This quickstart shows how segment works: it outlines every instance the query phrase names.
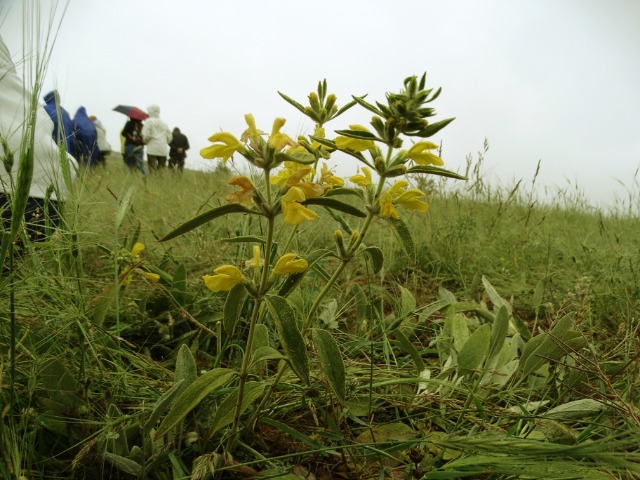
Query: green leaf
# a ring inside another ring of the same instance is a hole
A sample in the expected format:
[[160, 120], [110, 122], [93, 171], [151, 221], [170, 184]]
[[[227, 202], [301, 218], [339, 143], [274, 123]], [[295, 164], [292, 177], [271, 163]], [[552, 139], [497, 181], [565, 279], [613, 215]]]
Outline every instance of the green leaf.
[[398, 305], [399, 309], [397, 312], [397, 317], [404, 318], [410, 315], [414, 314], [417, 306], [416, 300], [413, 294], [406, 288], [401, 285], [397, 285], [397, 287], [400, 291], [400, 300]]
[[292, 155], [284, 152], [276, 152], [275, 157], [276, 161], [280, 163], [287, 161], [293, 162], [305, 165], [309, 165], [314, 163], [316, 161], [316, 157], [312, 154], [307, 152], [301, 153], [296, 153]]
[[383, 268], [384, 264], [384, 258], [382, 250], [376, 246], [368, 246], [360, 249], [358, 253], [362, 253], [366, 255], [370, 262], [373, 270], [373, 273], [376, 274]]
[[409, 168], [406, 172], [408, 174], [425, 174], [434, 175], [463, 180], [467, 180], [467, 177], [459, 174], [439, 167], [433, 166], [425, 166], [417, 165]]
[[337, 187], [339, 188], [333, 188], [328, 190], [324, 193], [324, 197], [330, 197], [334, 196], [343, 195], [357, 196], [358, 198], [363, 199], [363, 189], [359, 188]]
[[149, 434], [154, 426], [171, 402], [178, 394], [182, 392], [185, 380], [178, 381], [167, 391], [159, 397], [154, 404], [151, 414], [144, 424], [143, 430], [145, 435]]
[[259, 236], [237, 236], [239, 237], [225, 238], [220, 238], [219, 241], [230, 243], [253, 243], [266, 244], [266, 238]]
[[246, 207], [239, 204], [229, 204], [219, 207], [218, 207], [203, 213], [184, 223], [163, 237], [159, 241], [161, 242], [169, 240], [188, 232], [194, 229], [219, 217], [233, 213], [253, 214], [262, 215], [262, 213], [258, 211], [249, 209]]
[[539, 335], [533, 338], [526, 344], [519, 362], [519, 367], [525, 377], [534, 372], [542, 366], [550, 361], [557, 360], [567, 353], [561, 344], [565, 342], [577, 339], [575, 347], [580, 347], [583, 341], [578, 332], [571, 332], [570, 329], [572, 325], [574, 314], [568, 314], [560, 319], [550, 332]]
[[606, 405], [599, 401], [588, 398], [581, 399], [565, 403], [549, 410], [543, 414], [544, 418], [560, 420], [565, 420], [584, 419], [588, 417], [597, 415], [607, 408]]
[[262, 346], [255, 350], [252, 356], [252, 366], [260, 362], [268, 360], [279, 360], [285, 358], [279, 351], [272, 347], [268, 346]]
[[395, 330], [395, 334], [398, 341], [406, 352], [411, 356], [416, 366], [417, 371], [418, 375], [426, 368], [423, 360], [421, 356], [415, 347], [410, 341], [407, 336], [403, 333], [402, 329], [399, 328]]
[[415, 134], [417, 136], [423, 138], [427, 138], [432, 136], [438, 132], [452, 122], [456, 118], [450, 118], [441, 121], [430, 124], [426, 127]]
[[336, 130], [335, 133], [346, 137], [367, 140], [381, 140], [377, 136], [372, 133], [367, 131], [357, 130]]
[[104, 452], [103, 455], [105, 460], [115, 467], [119, 470], [127, 474], [133, 475], [137, 477], [141, 475], [143, 471], [142, 466], [136, 462], [130, 459], [108, 452]]
[[[264, 348], [269, 348], [273, 350], [270, 346], [270, 339], [269, 328], [263, 324], [256, 324], [254, 330], [254, 335], [251, 350], [252, 366], [256, 366], [255, 370], [266, 368], [266, 363], [261, 361], [258, 354], [258, 351]], [[278, 352], [281, 358], [283, 356]]]
[[306, 205], [317, 205], [336, 210], [358, 217], [362, 218], [366, 217], [366, 213], [350, 204], [337, 200], [333, 198], [323, 197], [312, 197], [300, 203]]
[[176, 361], [175, 372], [175, 382], [184, 381], [183, 389], [195, 381], [197, 377], [197, 367], [195, 359], [191, 351], [187, 345], [183, 344], [179, 349]]
[[286, 101], [297, 109], [302, 113], [306, 115], [305, 111], [305, 107], [296, 101], [279, 91], [278, 90], [278, 94]]
[[125, 194], [120, 203], [118, 211], [116, 212], [115, 223], [115, 229], [118, 230], [121, 226], [125, 216], [129, 208], [131, 201], [132, 196], [134, 192], [134, 187], [130, 187]]
[[483, 324], [473, 332], [464, 345], [458, 355], [458, 369], [461, 374], [467, 374], [480, 368], [487, 355], [488, 350], [491, 337], [491, 327], [487, 324]]
[[230, 290], [226, 298], [223, 310], [223, 324], [225, 332], [231, 337], [238, 322], [241, 316], [242, 310], [246, 296], [246, 290], [240, 283]]
[[155, 434], [155, 439], [159, 438], [167, 433], [181, 422], [187, 414], [193, 410], [207, 395], [224, 386], [236, 375], [235, 371], [224, 368], [216, 368], [199, 377], [190, 385], [185, 389], [172, 406], [169, 412], [162, 422]]
[[509, 315], [513, 314], [512, 313], [512, 307], [510, 303], [506, 300], [501, 297], [487, 278], [483, 274], [482, 278], [482, 282], [486, 292], [489, 298], [494, 305], [496, 309], [501, 306], [505, 306]]
[[292, 368], [296, 374], [307, 386], [310, 385], [309, 374], [309, 363], [307, 350], [304, 339], [298, 327], [295, 317], [294, 311], [285, 298], [273, 295], [270, 295], [265, 297], [269, 311], [276, 325], [280, 340]]
[[344, 402], [346, 397], [346, 375], [342, 355], [334, 338], [329, 332], [323, 329], [314, 328], [312, 331], [313, 342], [319, 357], [322, 369], [331, 387], [341, 402]]
[[[218, 431], [233, 422], [236, 410], [238, 398], [238, 387], [235, 387], [231, 393], [221, 402], [215, 413], [210, 430], [210, 436], [214, 436]], [[240, 415], [261, 396], [267, 385], [263, 382], [247, 382], [244, 387], [243, 395], [239, 415]]]
[[495, 357], [501, 350], [507, 336], [509, 325], [509, 315], [505, 306], [501, 306], [496, 315], [491, 330], [491, 338], [488, 352], [485, 363], [485, 367], [488, 368]]
[[363, 107], [374, 113], [379, 116], [384, 117], [383, 112], [379, 109], [364, 100], [364, 96], [360, 97], [352, 96], [355, 102], [356, 102]]
[[[177, 267], [172, 279], [171, 283], [172, 295], [176, 302], [180, 305], [184, 304], [187, 297], [187, 277], [185, 265], [181, 263]], [[153, 273], [158, 273], [154, 271]]]
[[445, 327], [449, 326], [449, 327], [453, 341], [453, 346], [456, 351], [460, 352], [471, 334], [468, 326], [466, 316], [455, 312], [455, 314], [448, 316], [445, 322]]
[[412, 236], [410, 231], [405, 223], [400, 219], [389, 218], [387, 219], [393, 228], [405, 251], [408, 257], [414, 262], [416, 255], [415, 243]]

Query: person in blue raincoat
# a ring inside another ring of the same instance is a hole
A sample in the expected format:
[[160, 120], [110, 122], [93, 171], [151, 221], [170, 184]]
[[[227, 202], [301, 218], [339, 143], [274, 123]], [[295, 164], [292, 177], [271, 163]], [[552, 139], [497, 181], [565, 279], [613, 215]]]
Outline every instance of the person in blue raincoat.
[[49, 115], [54, 125], [53, 138], [59, 145], [64, 144], [67, 152], [75, 157], [75, 140], [74, 135], [73, 122], [67, 110], [62, 107], [59, 94], [56, 89], [43, 96], [45, 103], [44, 108]]
[[97, 143], [97, 134], [96, 127], [87, 114], [85, 106], [82, 106], [78, 108], [73, 120], [73, 129], [75, 134], [76, 144], [76, 159], [80, 165], [91, 169], [95, 167], [98, 161], [99, 151]]

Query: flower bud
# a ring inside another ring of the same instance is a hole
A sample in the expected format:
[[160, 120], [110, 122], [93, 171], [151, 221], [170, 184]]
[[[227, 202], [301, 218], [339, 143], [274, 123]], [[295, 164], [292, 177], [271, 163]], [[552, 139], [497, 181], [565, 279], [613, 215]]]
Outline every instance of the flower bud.
[[329, 94], [326, 99], [325, 103], [325, 107], [327, 111], [331, 112], [334, 106], [337, 99], [336, 95], [334, 94]]
[[315, 92], [311, 92], [308, 97], [309, 99], [310, 105], [313, 111], [318, 112], [320, 109], [320, 105], [318, 97], [316, 93]]
[[349, 246], [350, 249], [360, 238], [360, 232], [356, 230], [354, 230], [351, 234]]
[[336, 230], [334, 234], [334, 237], [339, 251], [341, 256], [344, 257], [346, 254], [346, 250], [345, 248], [343, 235], [341, 231], [340, 230]]
[[380, 173], [384, 172], [386, 167], [384, 160], [382, 157], [379, 156], [374, 159], [374, 165], [377, 172]]
[[384, 171], [384, 176], [387, 177], [395, 177], [400, 176], [405, 174], [408, 168], [404, 165], [400, 165], [390, 169], [385, 172]]

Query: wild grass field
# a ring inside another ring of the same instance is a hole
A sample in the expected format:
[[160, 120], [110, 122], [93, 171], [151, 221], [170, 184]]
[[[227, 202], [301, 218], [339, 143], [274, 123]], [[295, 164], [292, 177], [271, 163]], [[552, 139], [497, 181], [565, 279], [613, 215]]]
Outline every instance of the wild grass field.
[[[274, 234], [272, 256], [257, 260], [254, 247], [266, 235], [264, 219], [240, 212], [218, 216], [169, 240], [162, 239], [194, 217], [224, 207], [234, 165], [209, 173], [187, 170], [182, 174], [166, 171], [146, 178], [127, 172], [118, 154], [112, 154], [103, 168], [80, 177], [64, 209], [64, 225], [49, 241], [31, 246], [0, 281], [1, 479], [204, 479], [208, 478], [351, 479], [631, 479], [640, 476], [640, 416], [638, 395], [640, 234], [637, 215], [625, 207], [602, 212], [567, 192], [558, 192], [555, 203], [542, 203], [526, 185], [501, 190], [487, 186], [471, 160], [468, 181], [414, 176], [413, 183], [428, 195], [428, 213], [402, 213], [411, 237], [374, 219], [363, 249], [316, 306], [313, 302], [339, 261], [325, 252], [336, 248], [335, 230], [345, 228], [340, 219], [327, 214], [288, 233]], [[247, 275], [281, 255], [284, 247], [309, 261], [308, 272], [284, 276], [256, 322], [252, 315], [255, 300], [237, 288], [216, 293], [206, 288], [202, 277], [223, 264], [235, 265]]]

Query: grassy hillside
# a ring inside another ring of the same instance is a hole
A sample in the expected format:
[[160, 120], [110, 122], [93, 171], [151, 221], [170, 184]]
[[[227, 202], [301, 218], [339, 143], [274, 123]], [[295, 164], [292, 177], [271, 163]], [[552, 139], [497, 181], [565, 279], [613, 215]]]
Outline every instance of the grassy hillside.
[[[407, 239], [398, 239], [383, 221], [377, 220], [366, 242], [367, 254], [356, 257], [315, 311], [311, 300], [323, 289], [337, 259], [314, 253], [335, 247], [334, 232], [340, 225], [327, 214], [273, 240], [276, 250], [285, 244], [313, 265], [294, 290], [283, 280], [279, 292], [286, 304], [271, 299], [257, 328], [249, 318], [252, 300], [237, 291], [215, 293], [204, 287], [202, 277], [221, 264], [245, 265], [265, 228], [259, 217], [238, 213], [222, 216], [165, 242], [160, 239], [190, 219], [224, 205], [232, 170], [167, 172], [146, 177], [128, 172], [116, 153], [107, 160], [107, 168], [82, 176], [65, 208], [65, 226], [49, 242], [32, 246], [0, 283], [1, 478], [140, 478], [155, 479], [256, 478], [471, 478], [629, 478], [640, 476], [640, 421], [637, 396], [640, 235], [637, 218], [617, 212], [605, 214], [561, 195], [556, 204], [542, 204], [521, 186], [508, 191], [488, 189], [479, 178], [457, 184], [419, 183], [429, 196], [430, 212], [403, 216], [413, 236], [413, 255], [407, 255]], [[252, 357], [243, 407], [234, 419], [239, 394], [233, 382], [249, 351]], [[299, 339], [309, 366], [305, 383], [293, 340]], [[293, 333], [308, 313], [314, 312], [309, 337]], [[9, 358], [9, 343], [15, 342], [16, 358]], [[237, 442], [231, 430], [239, 424]]]

